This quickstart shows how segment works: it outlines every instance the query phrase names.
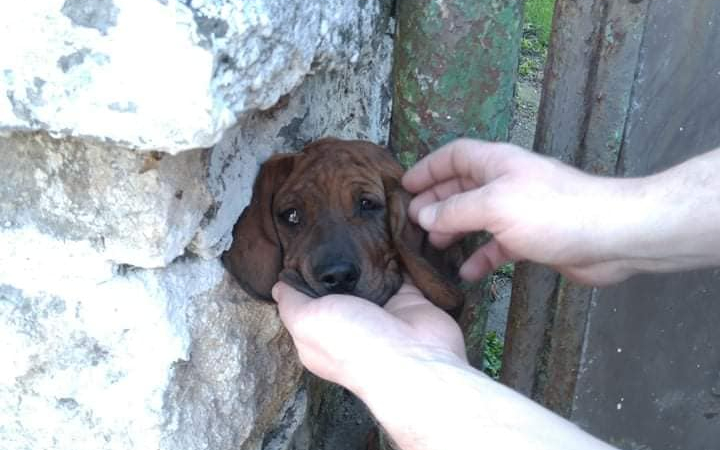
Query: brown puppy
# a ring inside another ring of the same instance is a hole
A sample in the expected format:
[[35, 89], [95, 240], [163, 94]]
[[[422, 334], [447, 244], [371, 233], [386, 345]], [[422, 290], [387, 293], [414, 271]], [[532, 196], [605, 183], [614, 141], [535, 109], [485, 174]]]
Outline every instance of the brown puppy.
[[403, 169], [386, 150], [368, 142], [326, 138], [307, 145], [301, 153], [276, 155], [263, 164], [256, 179], [250, 205], [246, 208], [234, 228], [232, 247], [222, 256], [225, 265], [248, 293], [261, 299], [270, 300], [272, 286], [280, 279], [313, 298], [336, 292], [363, 297], [381, 306], [400, 288], [403, 271], [407, 272], [418, 287], [434, 304], [445, 309], [454, 309], [462, 304], [462, 293], [437, 271], [444, 268], [443, 254], [434, 250], [426, 243], [425, 234], [419, 227], [408, 220], [406, 214], [409, 196], [400, 185]]

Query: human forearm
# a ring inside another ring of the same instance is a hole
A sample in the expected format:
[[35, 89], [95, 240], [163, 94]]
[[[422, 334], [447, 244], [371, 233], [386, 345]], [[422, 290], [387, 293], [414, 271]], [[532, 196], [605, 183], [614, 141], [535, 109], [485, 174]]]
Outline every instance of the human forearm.
[[667, 272], [720, 264], [720, 176], [720, 149], [705, 154], [660, 174], [642, 178], [606, 178], [589, 175], [560, 162], [510, 145], [462, 139], [450, 143], [423, 159], [405, 175], [403, 182], [406, 189], [416, 194], [409, 208], [410, 216], [429, 232], [430, 242], [442, 247], [468, 233], [483, 230], [493, 235], [492, 239], [473, 253], [462, 266], [461, 275], [471, 281], [482, 278], [507, 261], [528, 260], [552, 267], [573, 280], [587, 285], [603, 285], [621, 281], [638, 272]]
[[402, 450], [460, 449], [481, 448], [546, 449], [561, 450], [566, 449], [603, 450], [612, 448], [584, 432], [569, 422], [549, 412], [528, 399], [489, 378], [453, 356], [422, 351], [412, 355], [397, 356], [381, 364], [382, 370], [370, 369], [361, 386], [353, 389], [359, 397], [365, 401], [376, 417]]
[[632, 270], [642, 272], [669, 272], [716, 265], [720, 265], [720, 168], [720, 148], [660, 173], [642, 178], [616, 181], [619, 187], [630, 186], [631, 196], [626, 200], [620, 200], [618, 204], [626, 206], [625, 210], [610, 210], [605, 213], [621, 216], [610, 220], [618, 226], [607, 231], [615, 234], [617, 238], [614, 242], [614, 258], [623, 258]]
[[462, 336], [458, 325], [445, 313], [433, 305], [412, 285], [406, 284], [383, 308], [356, 297], [334, 295], [313, 299], [279, 282], [273, 290], [273, 297], [277, 299], [280, 315], [292, 336], [303, 364], [317, 375], [347, 387], [365, 402], [402, 450], [446, 450], [484, 448], [505, 448], [535, 450], [564, 449], [605, 450], [609, 447], [524, 397], [493, 381], [467, 364]]

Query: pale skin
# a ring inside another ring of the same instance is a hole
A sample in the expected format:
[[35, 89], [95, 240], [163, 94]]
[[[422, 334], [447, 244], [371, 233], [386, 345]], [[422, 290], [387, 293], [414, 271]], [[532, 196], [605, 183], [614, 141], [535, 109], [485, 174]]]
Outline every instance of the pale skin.
[[[460, 270], [462, 278], [478, 280], [507, 261], [529, 260], [555, 268], [566, 276], [584, 284], [601, 285], [618, 282], [640, 272], [667, 272], [720, 265], [720, 149], [711, 151], [661, 173], [643, 178], [623, 179], [593, 177], [568, 166], [508, 144], [494, 144], [465, 139], [452, 142], [421, 161], [404, 176], [403, 185], [416, 196], [410, 206], [410, 216], [429, 232], [431, 241], [440, 248], [473, 231], [488, 230], [494, 239], [471, 255]], [[335, 295], [312, 299], [279, 282], [273, 291], [282, 319], [294, 339], [301, 361], [311, 372], [348, 388], [363, 400], [402, 450], [444, 450], [477, 448], [550, 449], [608, 449], [612, 448], [521, 395], [493, 381], [468, 365], [461, 332], [453, 320], [423, 297], [409, 282], [382, 308], [356, 297]]]

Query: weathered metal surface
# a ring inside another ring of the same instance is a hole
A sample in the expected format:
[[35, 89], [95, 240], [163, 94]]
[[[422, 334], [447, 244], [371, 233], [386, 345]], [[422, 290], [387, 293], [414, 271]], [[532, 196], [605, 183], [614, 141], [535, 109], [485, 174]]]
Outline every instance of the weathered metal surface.
[[[593, 432], [621, 447], [660, 450], [712, 450], [720, 448], [720, 298], [720, 270], [707, 270], [681, 274], [636, 277], [618, 286], [600, 290], [588, 316], [588, 326], [582, 363], [578, 377], [572, 418]], [[619, 168], [624, 176], [639, 176], [658, 171], [720, 144], [720, 3], [698, 0], [679, 2], [656, 0], [650, 4], [624, 140], [620, 155]]]
[[[546, 69], [543, 98], [541, 103], [535, 145], [535, 151], [556, 157], [590, 172], [602, 175], [614, 175], [622, 141], [644, 22], [647, 2], [639, 4], [622, 1], [597, 0], [590, 2], [559, 0], [556, 5], [553, 36]], [[566, 416], [570, 413], [577, 369], [580, 361], [586, 313], [594, 290], [567, 282], [546, 269], [531, 266], [514, 278], [509, 325], [520, 324], [507, 337], [511, 341], [505, 356], [503, 381]], [[547, 285], [550, 280], [555, 281], [551, 288]]]
[[552, 313], [551, 308], [560, 275], [550, 269], [538, 265], [526, 263], [517, 263], [515, 268], [507, 326], [501, 376], [501, 382], [530, 397], [534, 397], [537, 375], [541, 371], [543, 351], [545, 344], [545, 337]]
[[[533, 265], [516, 275], [514, 286], [508, 335], [513, 345], [506, 347], [508, 366], [518, 370], [505, 376], [507, 382], [582, 425], [591, 432], [623, 448], [651, 450], [708, 450], [720, 447], [720, 269], [672, 275], [639, 276], [612, 288], [588, 289], [561, 280], [549, 286], [552, 275]], [[593, 173], [638, 176], [657, 171], [720, 144], [720, 3], [701, 0], [674, 2], [670, 0], [641, 1], [599, 0], [584, 2], [558, 0], [555, 23], [536, 140], [536, 150], [562, 159]]]
[[[633, 83], [643, 33], [648, 2], [632, 3], [625, 1], [602, 2], [601, 16], [590, 64], [591, 69], [585, 91], [585, 110], [583, 127], [580, 131], [582, 139], [577, 149], [578, 158], [576, 164], [585, 171], [601, 175], [613, 175], [617, 165], [629, 109]], [[549, 334], [545, 369], [536, 396], [557, 412], [566, 416], [570, 416], [577, 375], [580, 363], [588, 309], [596, 290], [569, 282], [558, 291], [554, 310], [553, 325]]]
[[408, 165], [443, 144], [459, 136], [477, 137], [489, 140], [507, 139], [510, 122], [521, 28], [521, 0], [398, 0], [398, 34], [395, 47], [394, 76], [395, 85], [391, 131], [391, 145], [401, 161]]
[[598, 42], [602, 35], [601, 26], [606, 1], [602, 0], [581, 1], [557, 0], [555, 7], [552, 36], [545, 69], [543, 91], [538, 114], [538, 121], [534, 145], [534, 150], [540, 153], [551, 155], [571, 164], [577, 165], [580, 153], [578, 150], [583, 144], [585, 130], [588, 119], [588, 92], [592, 84], [593, 73], [596, 69], [594, 63]]
[[670, 0], [654, 0], [651, 4], [641, 57], [637, 70], [637, 77], [619, 169], [620, 173], [629, 176], [638, 176], [658, 171], [698, 153], [720, 145], [720, 2], [697, 0], [674, 2]]
[[[557, 0], [555, 8], [552, 38], [545, 69], [543, 95], [540, 105], [534, 147], [535, 152], [551, 155], [576, 166], [581, 159], [579, 149], [583, 146], [584, 136], [589, 117], [586, 93], [591, 85], [595, 68], [593, 64], [601, 35], [601, 24], [604, 11], [604, 0], [578, 2], [566, 0]], [[514, 277], [511, 302], [509, 313], [501, 379], [503, 383], [528, 396], [543, 401], [538, 396], [538, 390], [544, 382], [547, 362], [548, 340], [551, 333], [557, 293], [562, 279], [558, 274], [547, 268], [528, 263], [517, 266]], [[561, 381], [564, 386], [574, 386], [573, 378]]]
[[572, 419], [591, 432], [621, 448], [651, 450], [717, 450], [720, 445], [720, 325], [720, 270], [707, 270], [670, 276], [656, 275], [639, 276], [615, 287], [602, 289], [590, 309], [586, 346], [576, 388]]

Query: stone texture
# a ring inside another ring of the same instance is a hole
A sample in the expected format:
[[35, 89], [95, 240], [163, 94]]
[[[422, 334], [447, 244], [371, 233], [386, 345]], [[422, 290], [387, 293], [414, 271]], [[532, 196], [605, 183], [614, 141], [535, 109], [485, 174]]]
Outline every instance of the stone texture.
[[121, 449], [156, 448], [161, 441], [166, 449], [260, 449], [267, 434], [284, 427], [289, 434], [299, 425], [293, 414], [302, 417], [304, 400], [297, 387], [301, 371], [289, 339], [272, 305], [250, 300], [234, 285], [218, 262], [190, 258], [173, 263], [166, 270], [132, 270], [101, 283], [79, 280], [52, 293], [37, 288], [17, 289], [0, 278], [0, 334], [3, 369], [0, 373], [0, 432], [4, 449], [66, 448], [75, 450], [104, 448]]
[[237, 2], [211, 1], [59, 0], [0, 9], [0, 35], [15, 44], [0, 47], [0, 339], [0, 448], [10, 450], [48, 449], [307, 450], [314, 430], [308, 410], [310, 402], [295, 353], [272, 305], [251, 300], [225, 272], [216, 258], [228, 246], [231, 228], [250, 197], [252, 183], [259, 165], [273, 153], [297, 150], [308, 141], [327, 135], [386, 143], [390, 111], [390, 75], [393, 25], [388, 0], [347, 2], [330, 9], [319, 1], [283, 2], [276, 0]]
[[157, 152], [134, 153], [112, 144], [104, 144], [88, 139], [54, 139], [44, 133], [16, 133], [0, 138], [0, 155], [6, 163], [0, 167], [0, 178], [7, 181], [0, 186], [0, 216], [5, 217], [5, 230], [29, 227], [66, 241], [82, 239], [111, 262], [142, 267], [161, 267], [189, 249], [206, 258], [216, 257], [229, 246], [229, 230], [249, 200], [254, 176], [262, 162], [275, 152], [297, 150], [310, 141], [326, 135], [366, 139], [382, 144], [386, 143], [390, 116], [391, 33], [394, 24], [389, 17], [389, 4], [368, 2], [376, 13], [371, 25], [374, 31], [362, 47], [355, 64], [333, 67], [308, 77], [295, 91], [285, 96], [269, 110], [251, 112], [241, 115], [236, 125], [225, 133], [222, 140], [209, 151], [195, 150], [172, 156]]
[[0, 34], [7, 45], [0, 46], [0, 131], [46, 130], [55, 137], [72, 136], [92, 137], [134, 148], [175, 153], [181, 150], [213, 146], [242, 113], [271, 107], [283, 95], [300, 85], [307, 74], [357, 63], [376, 30], [375, 23], [380, 13], [379, 1], [336, 2], [330, 8], [321, 0], [292, 1], [276, 0], [199, 0], [167, 1], [145, 0], [49, 0], [42, 2], [17, 2], [0, 13]]
[[[11, 241], [22, 246], [16, 250], [16, 257], [28, 251], [19, 235], [35, 232], [62, 241], [83, 241], [106, 259], [116, 263], [144, 267], [159, 267], [165, 265], [184, 252], [212, 202], [204, 178], [207, 171], [206, 154], [198, 150], [172, 156], [159, 153], [137, 153], [87, 141], [53, 139], [42, 133], [17, 134], [9, 138], [0, 138], [0, 153], [3, 163], [0, 167], [0, 217], [4, 218], [3, 236], [11, 236]], [[8, 249], [17, 247], [8, 241]]]
[[[287, 444], [305, 414], [307, 400], [304, 390], [300, 390], [299, 382], [302, 371], [290, 338], [278, 319], [276, 309], [273, 305], [252, 300], [246, 297], [227, 273], [214, 263], [214, 269], [223, 273], [222, 281], [212, 289], [194, 297], [186, 315], [190, 331], [189, 360], [175, 363], [172, 381], [165, 395], [164, 447], [170, 449], [232, 449], [245, 450], [265, 448], [277, 435], [277, 440]], [[194, 266], [190, 264], [160, 276], [169, 285], [175, 284], [174, 279], [201, 282]]]
[[215, 257], [230, 245], [228, 232], [251, 197], [252, 183], [261, 163], [273, 153], [298, 150], [312, 140], [329, 135], [350, 139], [367, 139], [382, 145], [387, 143], [390, 118], [391, 100], [390, 77], [392, 56], [392, 40], [389, 34], [395, 25], [389, 17], [389, 3], [382, 3], [382, 12], [375, 20], [373, 38], [365, 44], [356, 64], [325, 71], [309, 77], [290, 95], [283, 97], [272, 109], [243, 115], [236, 126], [229, 130], [218, 144], [213, 147], [209, 159], [208, 187], [214, 200], [191, 246], [192, 251], [205, 257]]

